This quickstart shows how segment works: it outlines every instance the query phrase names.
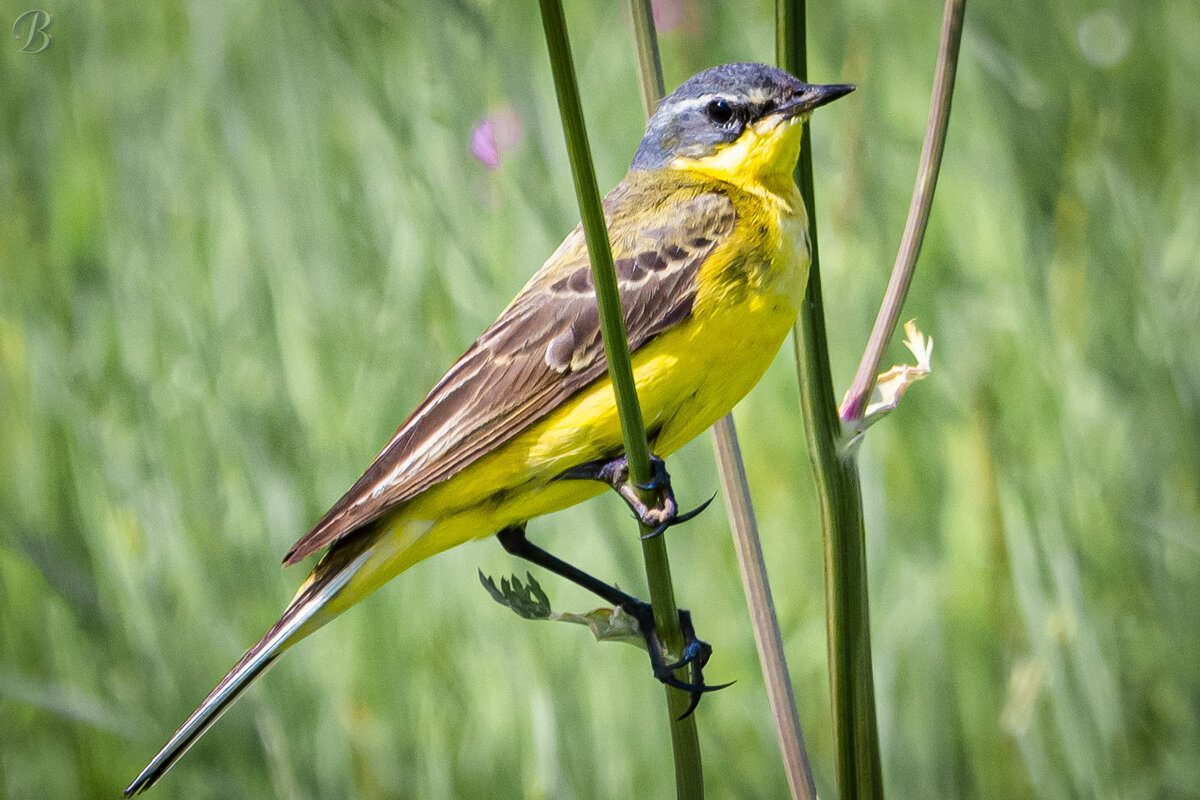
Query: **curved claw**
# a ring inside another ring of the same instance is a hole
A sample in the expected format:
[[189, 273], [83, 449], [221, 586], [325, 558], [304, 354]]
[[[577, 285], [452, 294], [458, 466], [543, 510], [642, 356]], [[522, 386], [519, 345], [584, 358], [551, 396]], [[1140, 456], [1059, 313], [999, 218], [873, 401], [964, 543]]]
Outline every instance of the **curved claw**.
[[713, 686], [703, 685], [697, 690], [690, 692], [690, 702], [686, 711], [676, 719], [682, 721], [691, 715], [697, 707], [703, 694], [703, 693], [715, 691], [726, 688], [732, 685], [736, 681], [732, 681], [727, 683]]
[[670, 527], [689, 521], [704, 511], [712, 503], [716, 496], [715, 491], [712, 496], [697, 507], [688, 512], [681, 514], [676, 514], [662, 522], [652, 530], [642, 535], [640, 539], [645, 540], [654, 538], [661, 535]]
[[723, 684], [715, 685], [711, 685], [703, 683], [691, 683], [677, 679], [672, 676], [667, 676], [658, 678], [664, 684], [676, 688], [694, 695], [698, 695], [720, 690], [732, 685], [735, 681]]
[[692, 715], [692, 714], [698, 706], [702, 695], [698, 692], [693, 692], [690, 696], [690, 700], [689, 705], [685, 712], [678, 717], [676, 721], [682, 721]]
[[641, 540], [649, 540], [661, 536], [672, 523], [671, 521], [664, 521], [650, 531], [641, 535]]
[[671, 524], [680, 524], [688, 521], [700, 514], [716, 499], [716, 491], [709, 498], [693, 510], [682, 514], [678, 514]]

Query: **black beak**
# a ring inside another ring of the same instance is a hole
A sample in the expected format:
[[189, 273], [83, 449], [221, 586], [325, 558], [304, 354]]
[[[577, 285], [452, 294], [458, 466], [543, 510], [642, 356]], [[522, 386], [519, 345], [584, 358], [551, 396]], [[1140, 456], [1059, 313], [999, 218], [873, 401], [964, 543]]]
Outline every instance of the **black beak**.
[[774, 113], [786, 118], [807, 114], [816, 108], [829, 103], [854, 91], [856, 86], [849, 84], [815, 85], [805, 85], [803, 91], [791, 101], [776, 108]]

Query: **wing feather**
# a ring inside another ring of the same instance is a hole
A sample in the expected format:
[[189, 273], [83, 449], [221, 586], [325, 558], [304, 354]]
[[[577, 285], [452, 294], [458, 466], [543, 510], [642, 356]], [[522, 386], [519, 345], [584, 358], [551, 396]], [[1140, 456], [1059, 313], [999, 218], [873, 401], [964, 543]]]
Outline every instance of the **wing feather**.
[[[287, 554], [284, 564], [292, 564], [345, 536], [435, 484], [449, 478], [529, 427], [607, 371], [590, 267], [581, 227], [577, 227], [507, 308], [452, 367], [397, 431], [359, 480]], [[696, 278], [702, 264], [735, 227], [737, 211], [724, 193], [688, 188], [663, 196], [661, 188], [623, 181], [604, 201], [631, 352], [688, 317], [697, 291]], [[647, 209], [655, 227], [643, 227], [643, 215], [623, 215], [620, 209]]]

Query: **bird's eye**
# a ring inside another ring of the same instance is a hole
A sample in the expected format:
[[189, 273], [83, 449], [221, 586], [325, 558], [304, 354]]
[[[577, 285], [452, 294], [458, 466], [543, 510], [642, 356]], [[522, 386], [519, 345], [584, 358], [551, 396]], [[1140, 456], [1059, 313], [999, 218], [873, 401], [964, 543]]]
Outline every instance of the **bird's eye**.
[[718, 125], [728, 125], [735, 115], [733, 109], [726, 100], [719, 98], [709, 102], [706, 108], [707, 115], [711, 121]]

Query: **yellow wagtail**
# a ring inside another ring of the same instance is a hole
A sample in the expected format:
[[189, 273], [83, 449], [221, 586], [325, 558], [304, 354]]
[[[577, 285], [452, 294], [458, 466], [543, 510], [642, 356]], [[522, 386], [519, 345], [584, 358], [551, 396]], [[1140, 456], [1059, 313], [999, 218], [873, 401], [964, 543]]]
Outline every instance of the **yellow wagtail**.
[[[472, 539], [498, 534], [505, 548], [581, 584], [637, 616], [648, 641], [657, 678], [697, 693], [707, 690], [693, 662], [694, 684], [678, 682], [656, 652], [647, 606], [538, 549], [523, 538], [526, 521], [594, 497], [608, 484], [618, 489], [643, 520], [662, 526], [683, 520], [668, 495], [653, 509], [641, 504], [627, 482], [617, 410], [601, 342], [591, 271], [582, 230], [576, 227], [497, 319], [452, 367], [402, 425], [357, 482], [285, 556], [285, 566], [328, 548], [281, 617], [199, 706], [125, 792], [127, 796], [147, 788], [163, 775], [234, 699], [286, 649], [416, 562]], [[673, 452], [728, 413], [761, 377], [796, 319], [809, 268], [807, 213], [792, 178], [801, 143], [802, 121], [817, 107], [853, 91], [852, 85], [809, 85], [778, 69], [759, 64], [730, 64], [699, 72], [662, 101], [650, 122], [627, 175], [604, 200], [639, 399], [652, 448], [660, 456]], [[706, 659], [690, 632], [689, 661]]]

